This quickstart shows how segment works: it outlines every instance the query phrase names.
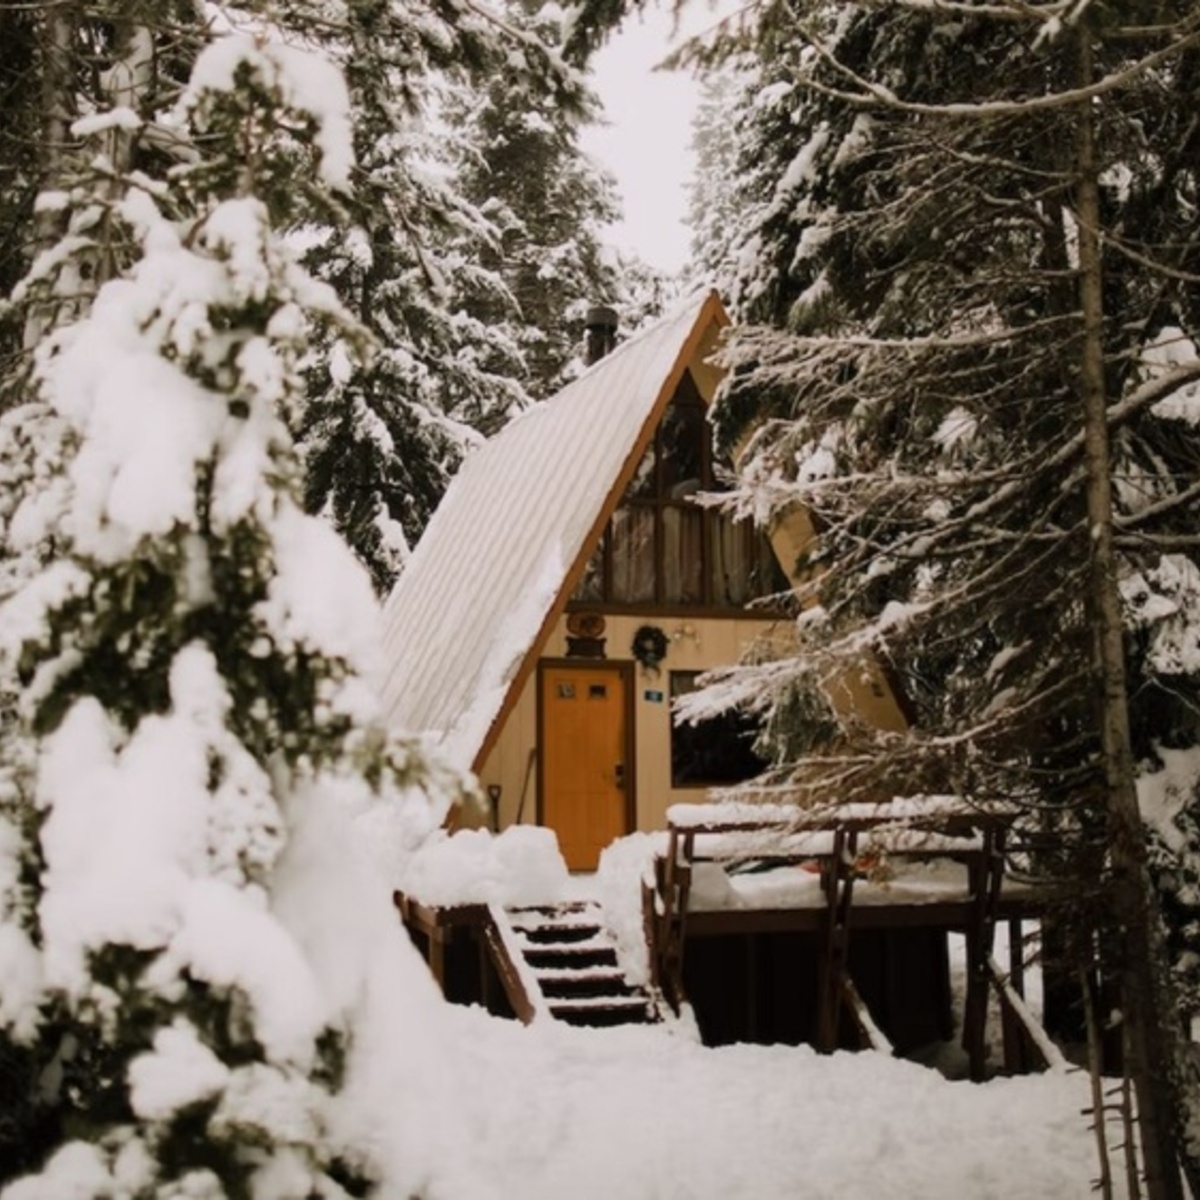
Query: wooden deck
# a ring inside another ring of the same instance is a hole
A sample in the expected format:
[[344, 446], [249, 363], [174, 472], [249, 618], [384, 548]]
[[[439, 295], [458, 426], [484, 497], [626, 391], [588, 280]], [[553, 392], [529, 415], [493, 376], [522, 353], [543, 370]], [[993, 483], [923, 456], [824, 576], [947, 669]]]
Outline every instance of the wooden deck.
[[[842, 1044], [848, 1018], [861, 1044], [882, 1049], [887, 1040], [863, 999], [851, 965], [851, 936], [926, 931], [934, 945], [952, 931], [964, 934], [967, 950], [967, 985], [962, 1038], [974, 1079], [985, 1077], [988, 992], [998, 995], [1004, 1024], [1006, 1068], [1016, 1070], [1046, 1058], [1047, 1038], [1032, 1022], [1022, 999], [1021, 922], [1041, 914], [1043, 898], [1006, 874], [1004, 853], [1013, 818], [1007, 810], [980, 810], [952, 800], [850, 806], [814, 814], [794, 810], [724, 815], [706, 806], [677, 806], [671, 810], [666, 852], [656, 860], [652, 879], [644, 883], [643, 905], [655, 983], [677, 1011], [687, 998], [685, 964], [705, 938], [806, 935], [816, 994], [811, 1039], [819, 1050], [830, 1051]], [[994, 932], [998, 921], [1009, 922], [1014, 951], [1005, 972], [993, 960]], [[772, 902], [771, 887], [739, 888], [739, 881], [756, 876], [783, 884], [784, 902]], [[929, 1003], [948, 1004], [948, 988], [932, 983]], [[714, 892], [710, 881], [719, 878], [723, 887]]]
[[[1043, 915], [1046, 898], [1007, 873], [1005, 857], [1013, 822], [1010, 812], [973, 809], [955, 801], [848, 806], [816, 815], [794, 810], [738, 813], [707, 806], [673, 807], [664, 849], [642, 881], [642, 911], [652, 977], [651, 995], [677, 1011], [690, 1001], [706, 1040], [807, 1040], [824, 1052], [850, 1044], [891, 1052], [952, 1035], [948, 934], [965, 938], [968, 974], [961, 1035], [973, 1079], [986, 1076], [989, 996], [999, 1001], [1006, 1071], [1057, 1065], [1056, 1052], [1023, 1001], [1022, 923]], [[507, 916], [484, 903], [437, 909], [397, 893], [397, 907], [447, 997], [529, 1021], [548, 1006]], [[1010, 960], [1002, 967], [993, 956], [994, 932], [1001, 921], [1009, 925]], [[550, 998], [560, 989], [563, 964], [544, 966]]]

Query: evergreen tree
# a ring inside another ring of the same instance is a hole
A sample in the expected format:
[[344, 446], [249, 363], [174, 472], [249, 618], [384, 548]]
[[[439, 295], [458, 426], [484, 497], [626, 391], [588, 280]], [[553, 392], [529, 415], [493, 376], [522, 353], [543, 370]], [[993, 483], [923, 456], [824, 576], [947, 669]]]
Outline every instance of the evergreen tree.
[[[1133, 821], [1133, 761], [1152, 773], [1163, 750], [1200, 744], [1194, 716], [1199, 659], [1150, 650], [1165, 621], [1181, 646], [1196, 644], [1181, 598], [1195, 569], [1197, 459], [1190, 421], [1196, 377], [1196, 132], [1182, 119], [1197, 88], [1193, 6], [1173, 3], [1076, 5], [1068, 22], [1058, 6], [795, 3], [773, 6], [757, 36], [757, 99], [737, 115], [738, 161], [759, 163], [758, 173], [735, 185], [750, 220], [719, 260], [732, 266], [743, 327], [729, 350], [734, 372], [718, 413], [725, 447], [747, 440], [740, 506], [784, 522], [795, 504], [815, 515], [821, 536], [793, 571], [806, 609], [791, 670], [744, 671], [729, 691], [768, 705], [779, 782], [796, 783], [813, 771], [842, 798], [935, 790], [1026, 804], [1056, 844], [1074, 847], [1073, 873], [1101, 925], [1127, 930], [1118, 964], [1133, 1038], [1170, 1036], [1175, 1027], [1157, 963], [1144, 957], [1157, 932], [1144, 904], [1145, 845]], [[838, 726], [822, 683], [869, 648], [901, 679], [918, 719], [905, 738]], [[1160, 1133], [1179, 1108], [1155, 1091], [1170, 1072], [1186, 1072], [1183, 1056], [1145, 1041], [1129, 1053], [1139, 1092], [1153, 1195], [1171, 1195], [1172, 1164]], [[1118, 583], [1125, 590], [1123, 649]]]
[[[347, 2], [337, 21], [294, 0], [285, 8], [289, 25], [321, 37], [344, 64], [352, 96], [359, 167], [349, 205], [355, 227], [347, 239], [327, 229], [314, 237], [309, 263], [374, 335], [377, 351], [364, 370], [349, 371], [336, 343], [320, 345], [309, 370], [309, 401], [302, 427], [309, 510], [327, 512], [369, 568], [379, 591], [388, 589], [466, 451], [528, 404], [546, 372], [560, 371], [568, 355], [555, 327], [582, 321], [580, 291], [595, 299], [592, 279], [605, 276], [591, 228], [575, 228], [587, 203], [610, 204], [602, 180], [582, 161], [574, 141], [579, 113], [589, 105], [580, 77], [557, 56], [558, 18], [473, 21], [435, 5], [415, 8], [390, 0]], [[506, 152], [498, 149], [508, 131], [536, 126], [538, 134]], [[468, 123], [448, 138], [447, 126]]]
[[[464, 191], [454, 174], [460, 159], [455, 140], [444, 135], [449, 94], [465, 88], [475, 94], [503, 78], [553, 111], [579, 109], [582, 81], [548, 38], [560, 28], [552, 21], [538, 33], [493, 15], [387, 0], [288, 0], [227, 10], [221, 19], [295, 45], [318, 45], [342, 66], [350, 84], [357, 160], [351, 193], [341, 201], [352, 229], [307, 215], [298, 235], [309, 248], [308, 267], [335, 287], [343, 303], [372, 334], [377, 352], [352, 370], [337, 339], [316, 338], [305, 365], [309, 402], [295, 415], [306, 467], [306, 507], [325, 512], [356, 549], [381, 591], [388, 587], [466, 450], [529, 401], [527, 366], [513, 324], [517, 301], [494, 265], [502, 230]], [[137, 129], [110, 132], [124, 159], [115, 169], [156, 171], [187, 153], [170, 122], [154, 119], [169, 107], [199, 44], [209, 35], [192, 0], [173, 0], [172, 6], [70, 2], [1, 12], [7, 50], [0, 71], [7, 152], [0, 161], [7, 221], [0, 245], [0, 275], [7, 289], [26, 273], [37, 247], [56, 244], [68, 221], [66, 208], [44, 205], [35, 215], [32, 197], [60, 193], [78, 165], [84, 142], [68, 134], [72, 120], [117, 102], [113, 88], [124, 86], [142, 122]], [[0, 309], [0, 354], [19, 356], [28, 311]], [[84, 268], [83, 290], [93, 290], [109, 265]], [[589, 40], [575, 42], [580, 54], [601, 29], [588, 13]], [[304, 163], [284, 143], [280, 149], [300, 171]], [[5, 383], [20, 378], [16, 356]], [[593, 246], [581, 252], [594, 266]]]
[[757, 137], [762, 109], [776, 101], [776, 94], [764, 85], [763, 74], [750, 54], [732, 54], [714, 71], [699, 79], [700, 95], [693, 121], [692, 148], [696, 159], [688, 197], [688, 222], [692, 232], [690, 261], [686, 273], [693, 282], [718, 286], [730, 307], [740, 310], [742, 298], [734, 289], [742, 282], [738, 271], [739, 239], [758, 226], [760, 205], [756, 194], [764, 177], [770, 179], [775, 168], [773, 157], [758, 154]]
[[[0, 62], [0, 136], [0, 240], [0, 296], [8, 297], [29, 268], [33, 202], [38, 184], [38, 113], [34, 106], [21, 101], [36, 81], [36, 15], [31, 7], [12, 9], [0, 9], [0, 43], [6, 47]], [[7, 378], [13, 370], [22, 345], [20, 322], [7, 306], [0, 306], [0, 378]]]
[[[272, 223], [291, 226], [348, 184], [352, 152], [345, 92], [335, 71], [314, 56], [259, 38], [225, 37], [200, 55], [181, 110], [201, 152], [165, 185], [139, 172], [97, 181], [130, 255], [83, 313], [61, 314], [37, 345], [32, 388], [62, 428], [62, 461], [30, 461], [8, 527], [10, 542], [58, 551], [3, 604], [4, 652], [23, 682], [21, 721], [36, 745], [36, 773], [9, 754], [0, 828], [0, 1045], [50, 1095], [18, 1156], [0, 1155], [4, 1173], [36, 1169], [4, 1192], [12, 1200], [75, 1195], [359, 1195], [378, 1173], [370, 1154], [335, 1119], [359, 984], [342, 991], [316, 974], [302, 900], [286, 892], [297, 825], [316, 794], [398, 797], [412, 785], [441, 797], [417, 822], [439, 820], [451, 784], [413, 746], [387, 738], [362, 673], [374, 652], [371, 588], [332, 531], [301, 511], [299, 465], [285, 422], [303, 403], [301, 360], [314, 327], [336, 328], [348, 354], [357, 354], [365, 338], [330, 290], [303, 271]], [[87, 123], [87, 137], [128, 129], [132, 118], [118, 108]], [[51, 257], [62, 270], [79, 246], [69, 239]]]
[[[317, 33], [344, 67], [351, 95], [357, 158], [349, 237], [327, 225], [314, 235], [308, 265], [335, 288], [342, 300], [374, 337], [376, 351], [365, 365], [352, 370], [337, 342], [320, 342], [309, 369], [308, 401], [300, 430], [306, 465], [306, 506], [327, 513], [368, 567], [378, 591], [387, 591], [465, 452], [480, 436], [477, 429], [501, 423], [528, 400], [517, 381], [521, 359], [502, 333], [462, 311], [462, 296], [496, 292], [501, 286], [478, 262], [495, 235], [489, 222], [455, 190], [447, 141], [430, 123], [440, 110], [449, 80], [470, 78], [474, 67], [496, 62], [504, 36], [433, 7], [427, 11], [388, 0], [346, 4], [337, 22], [318, 12]], [[289, 22], [303, 31], [313, 22], [307, 5], [289, 5]]]
[[[170, 123], [161, 120], [178, 95], [201, 37], [201, 15], [189, 0], [151, 6], [118, 0], [96, 3], [68, 0], [54, 5], [7, 7], [0, 11], [0, 41], [6, 47], [0, 67], [0, 200], [4, 218], [0, 235], [0, 296], [9, 297], [29, 272], [36, 254], [55, 246], [73, 220], [73, 237], [91, 243], [91, 254], [77, 254], [74, 274], [60, 279], [57, 295], [44, 290], [36, 297], [50, 308], [41, 313], [25, 305], [0, 305], [0, 396], [18, 396], [29, 363], [24, 355], [42, 322], [52, 319], [56, 306], [83, 304], [122, 255], [110, 221], [103, 189], [90, 195], [91, 219], [77, 211], [71, 217], [70, 188], [79, 174], [99, 168], [113, 177], [134, 169], [155, 172], [174, 162], [181, 148]], [[117, 105], [130, 110], [141, 122], [110, 128], [102, 137], [86, 135], [87, 118]]]
[[[481, 295], [475, 305], [467, 298], [467, 309], [484, 322], [505, 325], [524, 360], [524, 386], [536, 400], [557, 392], [578, 368], [587, 309], [594, 304], [615, 304], [620, 283], [615, 266], [602, 250], [603, 226], [619, 216], [614, 183], [582, 150], [578, 139], [585, 124], [596, 119], [598, 103], [594, 95], [577, 82], [569, 89], [563, 77], [538, 77], [503, 71], [492, 74], [480, 96], [469, 91], [459, 98], [456, 131], [463, 140], [458, 178], [465, 194], [496, 227], [496, 242], [485, 249], [483, 263], [494, 270], [505, 287], [500, 294]], [[552, 46], [561, 41], [565, 16], [560, 11], [528, 2], [510, 5], [507, 22]]]
[[618, 339], [628, 337], [661, 318], [664, 312], [691, 290], [682, 278], [645, 262], [638, 255], [620, 251], [616, 254], [617, 296], [614, 304], [619, 316]]

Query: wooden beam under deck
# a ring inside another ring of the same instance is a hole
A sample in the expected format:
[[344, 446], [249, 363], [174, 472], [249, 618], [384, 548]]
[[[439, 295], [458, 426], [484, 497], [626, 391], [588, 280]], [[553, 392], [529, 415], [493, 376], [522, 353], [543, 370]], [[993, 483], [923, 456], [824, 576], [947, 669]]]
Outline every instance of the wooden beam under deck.
[[[747, 908], [706, 910], [690, 908], [687, 915], [687, 934], [688, 938], [762, 933], [819, 932], [826, 927], [828, 916], [824, 906], [751, 909]], [[856, 904], [853, 911], [854, 929], [896, 929], [926, 927], [961, 933], [967, 932], [974, 910], [974, 903], [965, 897], [954, 901], [884, 904]], [[1043, 914], [1045, 908], [1033, 898], [1021, 896], [1001, 897], [997, 902], [997, 919], [1012, 920], [1032, 919]]]

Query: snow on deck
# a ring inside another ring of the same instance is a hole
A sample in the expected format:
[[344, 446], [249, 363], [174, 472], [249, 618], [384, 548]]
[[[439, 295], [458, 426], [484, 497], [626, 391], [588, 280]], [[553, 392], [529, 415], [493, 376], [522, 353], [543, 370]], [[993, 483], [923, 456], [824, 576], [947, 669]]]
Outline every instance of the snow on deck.
[[470, 768], [504, 702], [508, 690], [600, 516], [607, 496], [648, 429], [665, 386], [681, 375], [698, 329], [723, 316], [714, 292], [696, 295], [654, 326], [621, 345], [550, 400], [527, 411], [469, 456], [443, 499], [384, 608], [382, 683], [386, 710], [395, 727], [432, 735], [457, 765]]
[[790, 803], [765, 803], [754, 801], [728, 801], [699, 804], [685, 803], [671, 805], [666, 812], [670, 825], [681, 830], [700, 829], [718, 826], [744, 826], [784, 828], [859, 822], [883, 823], [951, 821], [956, 818], [1003, 817], [1016, 813], [1012, 805], [1001, 803], [983, 805], [971, 802], [960, 796], [947, 794], [898, 797], [876, 803], [862, 802], [835, 804], [818, 808], [805, 808]]
[[[776, 867], [765, 871], [727, 872], [717, 863], [697, 863], [693, 868], [689, 910], [706, 912], [736, 910], [818, 909], [828, 907], [819, 874], [803, 865]], [[945, 858], [921, 863], [906, 862], [891, 869], [886, 877], [855, 879], [852, 904], [856, 907], [867, 906], [930, 905], [967, 901], [970, 897], [966, 872], [961, 864]], [[1021, 886], [1008, 878], [1002, 891], [1006, 896], [1021, 890]]]

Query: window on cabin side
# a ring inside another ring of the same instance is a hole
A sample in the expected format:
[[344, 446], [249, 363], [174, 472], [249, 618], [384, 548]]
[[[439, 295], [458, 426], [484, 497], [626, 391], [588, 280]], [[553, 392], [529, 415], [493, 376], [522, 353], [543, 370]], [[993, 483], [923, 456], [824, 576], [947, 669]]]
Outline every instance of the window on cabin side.
[[[734, 711], [691, 725], [671, 723], [671, 781], [674, 788], [725, 786], [743, 782], [761, 773], [768, 766], [753, 749], [758, 730], [757, 722], [746, 714]], [[695, 690], [698, 671], [670, 671], [669, 676], [670, 700], [674, 700]]]
[[621, 503], [610, 522], [573, 598], [583, 602], [602, 602], [633, 608], [741, 608], [751, 601], [787, 588], [766, 540], [749, 521], [735, 522], [725, 514], [698, 506], [693, 499], [698, 493], [722, 491], [714, 465], [704, 405], [690, 377], [686, 375], [643, 457]]

